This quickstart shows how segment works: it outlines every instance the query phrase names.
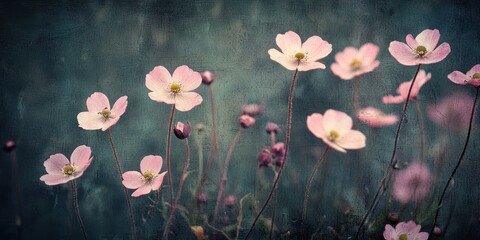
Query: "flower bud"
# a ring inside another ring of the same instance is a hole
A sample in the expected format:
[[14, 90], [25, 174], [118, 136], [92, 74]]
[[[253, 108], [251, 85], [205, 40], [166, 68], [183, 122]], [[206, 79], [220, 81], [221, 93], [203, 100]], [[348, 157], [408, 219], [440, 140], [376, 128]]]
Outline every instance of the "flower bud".
[[432, 231], [433, 235], [437, 236], [441, 236], [442, 234], [442, 233], [441, 229], [437, 226], [435, 226], [433, 232]]
[[262, 114], [265, 108], [266, 104], [263, 102], [259, 104], [252, 104], [244, 105], [242, 106], [242, 110], [243, 114], [247, 114], [253, 117], [258, 115]]
[[187, 121], [186, 125], [181, 122], [177, 122], [177, 123], [174, 129], [173, 128], [174, 133], [177, 138], [182, 139], [188, 138], [191, 132], [191, 127], [189, 122]]
[[283, 142], [279, 142], [275, 144], [272, 148], [272, 153], [274, 156], [283, 157], [284, 157], [285, 153], [284, 143]]
[[387, 218], [390, 221], [396, 223], [400, 221], [400, 217], [398, 213], [396, 212], [389, 212]]
[[13, 151], [16, 147], [16, 145], [15, 141], [11, 140], [9, 140], [5, 142], [4, 146], [4, 150], [8, 152], [9, 152]]
[[200, 72], [200, 74], [202, 78], [202, 83], [207, 84], [205, 85], [210, 85], [215, 79], [216, 78], [215, 74], [209, 71], [202, 71], [204, 72]]
[[269, 154], [268, 150], [264, 149], [262, 152], [257, 155], [258, 160], [259, 164], [259, 166], [268, 166], [271, 162], [272, 161], [270, 153]]
[[196, 199], [198, 204], [206, 204], [208, 201], [208, 195], [204, 192], [203, 192], [199, 194], [198, 195]]
[[195, 126], [195, 130], [199, 131], [197, 132], [201, 132], [205, 129], [205, 125], [202, 123], [197, 123]]
[[234, 195], [229, 195], [225, 197], [224, 202], [225, 206], [230, 208], [234, 206], [235, 206], [236, 199]]
[[268, 134], [274, 133], [277, 134], [279, 130], [279, 126], [277, 124], [270, 122], [269, 121], [266, 125], [265, 129]]
[[252, 117], [246, 114], [245, 114], [240, 117], [240, 123], [243, 128], [248, 128], [252, 126], [255, 123], [255, 119]]

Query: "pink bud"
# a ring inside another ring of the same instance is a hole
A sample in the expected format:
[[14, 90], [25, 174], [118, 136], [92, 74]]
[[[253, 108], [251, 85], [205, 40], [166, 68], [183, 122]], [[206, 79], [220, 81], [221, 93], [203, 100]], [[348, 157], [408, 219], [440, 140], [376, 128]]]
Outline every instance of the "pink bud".
[[277, 124], [270, 122], [269, 121], [266, 125], [265, 129], [268, 134], [274, 133], [277, 134], [279, 130], [279, 126]]
[[224, 202], [225, 206], [230, 208], [234, 206], [236, 201], [236, 199], [234, 195], [229, 195], [225, 197]]
[[204, 72], [200, 72], [200, 74], [202, 78], [202, 83], [207, 84], [205, 85], [210, 85], [216, 78], [215, 74], [209, 71], [202, 71]]
[[243, 128], [248, 128], [252, 126], [255, 123], [255, 119], [252, 117], [246, 114], [245, 114], [240, 117], [240, 123]]

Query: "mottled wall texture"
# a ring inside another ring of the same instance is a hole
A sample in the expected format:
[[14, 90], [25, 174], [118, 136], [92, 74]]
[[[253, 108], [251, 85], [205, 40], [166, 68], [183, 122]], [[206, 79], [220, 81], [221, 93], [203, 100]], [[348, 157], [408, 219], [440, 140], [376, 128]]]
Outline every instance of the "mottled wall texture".
[[[312, 1], [209, 0], [195, 1], [6, 1], [0, 2], [0, 143], [13, 139], [17, 145], [14, 154], [1, 151], [0, 156], [0, 239], [15, 239], [18, 235], [15, 225], [16, 214], [20, 211], [22, 219], [21, 239], [82, 239], [73, 209], [70, 185], [47, 186], [38, 179], [46, 172], [42, 163], [54, 153], [63, 153], [68, 157], [77, 146], [85, 144], [92, 148], [93, 163], [78, 181], [78, 197], [85, 226], [91, 239], [129, 239], [130, 233], [128, 213], [107, 134], [101, 131], [87, 131], [78, 127], [77, 114], [86, 110], [85, 100], [94, 92], [104, 92], [112, 102], [124, 95], [128, 96], [128, 106], [125, 114], [111, 130], [122, 166], [126, 170], [138, 170], [143, 155], [165, 155], [170, 105], [150, 100], [144, 76], [156, 66], [161, 65], [172, 71], [178, 66], [187, 65], [196, 71], [214, 70], [218, 79], [211, 85], [215, 98], [220, 156], [223, 160], [239, 126], [242, 104], [266, 102], [266, 108], [253, 127], [245, 130], [232, 155], [226, 192], [237, 197], [236, 207], [227, 210], [226, 224], [236, 224], [239, 199], [249, 193], [254, 194], [260, 206], [266, 199], [273, 175], [269, 168], [258, 169], [257, 155], [271, 140], [264, 130], [266, 122], [274, 122], [280, 125], [279, 141], [285, 140], [288, 90], [293, 73], [270, 59], [267, 50], [276, 48], [275, 37], [290, 30], [297, 32], [303, 40], [316, 34], [333, 45], [333, 52], [321, 61], [327, 65], [327, 69], [299, 72], [294, 95], [292, 134], [288, 161], [278, 187], [275, 237], [295, 238], [301, 216], [305, 184], [313, 166], [326, 145], [307, 130], [306, 121], [307, 115], [333, 108], [353, 115], [353, 81], [343, 81], [330, 71], [335, 54], [348, 46], [359, 47], [368, 41], [380, 46], [378, 69], [361, 77], [360, 107], [373, 106], [400, 116], [403, 104], [383, 105], [382, 96], [394, 93], [399, 84], [412, 78], [416, 68], [400, 65], [388, 52], [389, 43], [395, 40], [404, 42], [407, 34], [416, 35], [425, 29], [438, 29], [441, 34], [440, 42], [449, 42], [451, 54], [442, 62], [422, 67], [433, 75], [417, 98], [425, 125], [425, 160], [434, 176], [434, 185], [428, 199], [417, 205], [422, 210], [428, 209], [438, 197], [463, 148], [467, 132], [437, 126], [427, 116], [425, 109], [458, 91], [467, 94], [474, 100], [475, 87], [454, 85], [446, 76], [454, 70], [465, 72], [480, 61], [478, 1], [385, 1], [364, 0]], [[367, 137], [367, 148], [345, 154], [331, 151], [316, 177], [311, 190], [307, 228], [310, 237], [328, 239], [353, 237], [364, 213], [371, 202], [391, 155], [396, 126], [374, 129], [360, 123], [358, 127]], [[480, 151], [480, 126], [475, 119], [469, 146], [440, 213], [439, 224], [446, 235], [437, 239], [479, 239]], [[158, 205], [161, 211], [149, 207], [155, 195], [131, 198], [140, 239], [156, 239], [163, 229], [162, 204]], [[401, 133], [397, 154], [401, 168], [418, 159], [420, 142], [417, 115], [413, 103], [408, 110]], [[205, 99], [201, 105], [188, 112], [177, 112], [174, 120], [206, 124], [204, 133], [193, 132], [193, 137], [201, 142], [205, 161], [211, 146], [209, 137], [212, 120], [208, 88], [204, 85], [197, 90]], [[190, 174], [186, 180], [181, 204], [190, 214], [193, 200], [192, 195], [198, 173], [198, 146], [192, 137]], [[179, 239], [195, 239], [187, 224], [203, 225], [210, 239], [222, 239], [222, 235], [205, 225], [202, 219], [191, 223], [177, 213], [172, 235]], [[184, 160], [184, 144], [172, 138], [172, 167], [174, 186], [178, 183]], [[217, 194], [219, 174], [215, 162], [206, 189], [210, 200], [201, 210], [211, 216]], [[414, 212], [429, 215], [410, 204], [406, 207], [392, 200], [390, 210], [402, 213], [402, 222], [414, 218]], [[254, 217], [253, 209], [244, 209], [244, 222], [241, 227], [240, 239], [245, 235]], [[389, 206], [389, 190], [368, 223], [374, 222]], [[254, 239], [267, 238], [260, 225], [254, 231]], [[369, 237], [374, 239], [382, 236], [384, 223]], [[168, 200], [168, 188], [165, 182], [159, 197]], [[432, 223], [431, 215], [423, 223], [425, 232]], [[12, 170], [12, 156], [16, 157], [17, 173]], [[273, 211], [268, 207], [263, 216], [270, 218]], [[21, 204], [17, 200], [14, 186], [18, 186]], [[234, 239], [235, 231], [228, 233]]]

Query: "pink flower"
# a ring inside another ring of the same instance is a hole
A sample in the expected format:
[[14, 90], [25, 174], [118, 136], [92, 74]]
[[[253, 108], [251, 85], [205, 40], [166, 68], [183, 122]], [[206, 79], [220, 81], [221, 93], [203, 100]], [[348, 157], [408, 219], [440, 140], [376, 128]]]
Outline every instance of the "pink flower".
[[247, 114], [253, 117], [260, 115], [264, 112], [266, 105], [263, 101], [262, 103], [258, 104], [252, 104], [242, 105], [242, 110], [243, 114]]
[[379, 51], [379, 47], [371, 43], [365, 43], [358, 51], [356, 48], [350, 47], [345, 48], [343, 52], [340, 52], [335, 55], [336, 62], [331, 65], [331, 69], [333, 73], [339, 77], [344, 80], [349, 80], [355, 77], [372, 71], [379, 66], [380, 62], [375, 59]]
[[213, 72], [209, 71], [202, 71], [204, 72], [200, 72], [200, 74], [202, 78], [202, 83], [207, 84], [205, 85], [209, 85], [216, 79], [216, 75]]
[[388, 115], [384, 113], [378, 109], [371, 107], [366, 107], [368, 108], [360, 109], [358, 115], [358, 119], [366, 124], [371, 127], [375, 127], [375, 128], [393, 125], [394, 124], [398, 121], [398, 117], [394, 114], [388, 114]]
[[356, 130], [352, 130], [352, 118], [343, 112], [330, 109], [325, 112], [323, 116], [318, 113], [314, 113], [307, 118], [307, 127], [315, 136], [323, 140], [328, 145], [334, 149], [341, 152], [346, 153], [346, 149], [360, 149], [366, 147], [366, 138], [364, 134]]
[[300, 36], [296, 33], [292, 31], [289, 31], [284, 34], [278, 34], [275, 41], [282, 52], [275, 49], [270, 49], [268, 52], [271, 59], [279, 63], [289, 70], [295, 70], [298, 66], [298, 71], [307, 71], [315, 69], [325, 69], [325, 65], [317, 61], [327, 56], [332, 50], [332, 45], [318, 36], [313, 36], [309, 38], [302, 44]]
[[429, 235], [428, 233], [424, 232], [420, 232], [421, 230], [421, 225], [417, 225], [414, 221], [411, 221], [407, 222], [401, 222], [397, 224], [395, 228], [393, 228], [393, 226], [389, 224], [385, 225], [385, 229], [383, 235], [385, 240], [427, 240]]
[[90, 164], [92, 160], [90, 147], [83, 145], [76, 148], [71, 155], [70, 161], [62, 154], [58, 153], [50, 156], [44, 163], [46, 170], [47, 174], [42, 176], [40, 180], [45, 182], [45, 184], [50, 185], [55, 185], [62, 184], [80, 177]]
[[433, 30], [427, 29], [423, 31], [414, 39], [411, 34], [406, 35], [406, 40], [407, 44], [401, 42], [395, 41], [390, 43], [389, 51], [394, 58], [402, 65], [411, 66], [421, 64], [430, 64], [439, 62], [446, 58], [446, 56], [451, 52], [449, 43], [443, 43], [435, 49], [438, 43], [440, 36], [440, 32], [436, 29]]
[[448, 75], [448, 78], [454, 83], [463, 85], [468, 84], [478, 87], [480, 86], [480, 64], [478, 64], [474, 66], [465, 74], [461, 73], [463, 72], [455, 71], [453, 72]]
[[457, 130], [467, 129], [469, 125], [470, 119], [470, 111], [471, 111], [474, 99], [467, 94], [463, 92], [456, 92], [442, 99], [439, 104], [433, 105], [427, 105], [427, 111], [428, 117], [436, 124], [441, 127], [446, 129], [451, 128]]
[[418, 161], [410, 164], [406, 169], [398, 171], [395, 176], [395, 180], [393, 184], [392, 191], [392, 195], [394, 199], [404, 204], [414, 201], [419, 201], [424, 199], [430, 192], [433, 182], [433, 178], [427, 166], [422, 162]]
[[162, 167], [163, 161], [162, 157], [160, 156], [149, 155], [149, 156], [144, 157], [140, 163], [141, 172], [135, 171], [130, 171], [123, 173], [122, 177], [123, 179], [122, 183], [126, 188], [131, 189], [138, 189], [133, 192], [131, 196], [136, 197], [150, 193], [153, 189], [153, 191], [157, 190], [161, 187], [164, 177], [167, 172], [159, 173]]
[[[406, 101], [408, 94], [409, 89], [413, 79], [412, 80], [405, 82], [401, 83], [399, 87], [397, 89], [397, 93], [400, 94], [396, 96], [390, 95], [384, 96], [381, 101], [385, 104], [396, 104], [401, 103]], [[426, 82], [430, 80], [431, 76], [430, 72], [427, 75], [424, 69], [420, 70], [417, 76], [409, 98], [415, 100], [419, 93], [420, 89]]]
[[163, 102], [167, 104], [175, 104], [176, 109], [183, 112], [188, 111], [202, 103], [203, 99], [200, 94], [191, 91], [199, 87], [202, 82], [202, 78], [200, 74], [194, 71], [187, 66], [184, 65], [179, 67], [178, 66], [171, 76], [169, 72], [164, 66], [158, 66], [146, 75], [146, 85], [148, 89], [152, 91], [148, 94], [151, 99], [158, 102]]
[[87, 98], [86, 105], [87, 103], [87, 112], [82, 112], [77, 115], [77, 119], [80, 127], [86, 130], [96, 130], [100, 129], [104, 131], [108, 129], [112, 126], [116, 124], [120, 118], [125, 112], [128, 103], [127, 96], [123, 96], [118, 99], [114, 104], [113, 108], [110, 108], [110, 104], [108, 99], [106, 95], [100, 92], [94, 92], [91, 96]]
[[252, 117], [248, 115], [245, 114], [240, 117], [240, 123], [243, 128], [248, 128], [255, 124], [255, 119]]

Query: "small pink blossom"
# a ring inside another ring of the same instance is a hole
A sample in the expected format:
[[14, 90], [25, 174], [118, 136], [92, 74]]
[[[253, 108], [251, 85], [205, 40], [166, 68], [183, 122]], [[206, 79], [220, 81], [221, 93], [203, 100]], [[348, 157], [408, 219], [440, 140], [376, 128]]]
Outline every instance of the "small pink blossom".
[[461, 72], [457, 71], [455, 71], [449, 74], [448, 77], [451, 81], [457, 84], [463, 85], [468, 84], [478, 87], [480, 86], [480, 64], [478, 64], [474, 66], [465, 74]]
[[135, 171], [130, 171], [123, 173], [122, 177], [123, 179], [122, 183], [126, 188], [131, 189], [136, 189], [131, 196], [136, 197], [150, 193], [152, 190], [155, 191], [161, 187], [164, 177], [167, 172], [159, 173], [162, 167], [163, 161], [162, 157], [160, 156], [149, 155], [144, 157], [140, 163], [140, 168], [141, 172]]
[[340, 52], [335, 55], [336, 62], [331, 65], [331, 69], [333, 73], [339, 77], [344, 80], [349, 80], [355, 77], [372, 71], [379, 66], [380, 62], [375, 59], [379, 51], [379, 47], [377, 45], [370, 43], [365, 43], [358, 51], [356, 48], [350, 47], [345, 48], [343, 52]]
[[247, 114], [253, 117], [260, 115], [264, 112], [266, 105], [263, 101], [262, 103], [258, 104], [250, 104], [242, 105], [242, 110], [243, 114]]
[[421, 225], [417, 225], [414, 221], [410, 221], [408, 222], [401, 222], [397, 224], [395, 228], [393, 228], [393, 226], [389, 224], [385, 225], [385, 229], [383, 235], [385, 240], [427, 240], [429, 235], [427, 232], [420, 232], [421, 230]]
[[434, 105], [432, 104], [427, 106], [427, 112], [429, 119], [439, 126], [445, 129], [450, 129], [458, 130], [467, 129], [469, 125], [470, 119], [470, 114], [472, 107], [474, 98], [463, 92], [456, 92], [442, 99], [438, 104]]
[[277, 62], [289, 70], [294, 70], [298, 67], [298, 71], [307, 71], [315, 69], [325, 69], [325, 65], [317, 61], [327, 56], [332, 50], [332, 45], [318, 36], [313, 36], [307, 39], [303, 44], [299, 35], [293, 31], [289, 31], [284, 34], [278, 34], [276, 38], [276, 43], [282, 52], [272, 48], [268, 52], [272, 60]]
[[42, 176], [40, 180], [45, 182], [45, 184], [50, 185], [55, 185], [62, 184], [80, 177], [91, 163], [93, 158], [91, 156], [91, 150], [89, 146], [81, 145], [76, 148], [71, 155], [70, 161], [62, 154], [58, 153], [50, 156], [44, 163], [47, 174]]
[[202, 103], [203, 99], [199, 93], [191, 92], [200, 86], [202, 82], [202, 78], [200, 74], [194, 71], [187, 66], [184, 65], [179, 67], [178, 66], [171, 76], [169, 72], [164, 66], [158, 66], [146, 75], [146, 87], [152, 91], [148, 94], [151, 99], [158, 102], [163, 102], [167, 104], [174, 104], [176, 109], [183, 112], [188, 111]]
[[394, 124], [398, 121], [398, 117], [394, 114], [386, 114], [381, 111], [378, 109], [371, 107], [366, 107], [368, 108], [360, 109], [358, 115], [358, 119], [366, 124], [371, 127], [379, 128], [380, 127], [389, 126]]
[[77, 115], [77, 119], [80, 127], [86, 130], [96, 130], [100, 129], [104, 131], [108, 129], [112, 126], [116, 124], [120, 118], [125, 112], [128, 103], [127, 96], [123, 96], [118, 99], [114, 104], [113, 108], [110, 108], [110, 104], [108, 99], [106, 95], [100, 92], [94, 92], [91, 96], [87, 98], [86, 105], [87, 103], [87, 112], [82, 112]]
[[315, 136], [323, 140], [328, 145], [334, 149], [341, 152], [346, 153], [346, 149], [360, 149], [366, 147], [366, 138], [364, 134], [356, 130], [352, 130], [352, 118], [343, 112], [329, 109], [322, 115], [318, 113], [314, 113], [307, 118], [307, 127]]
[[191, 132], [191, 127], [189, 122], [187, 121], [186, 125], [179, 121], [176, 125], [173, 130], [176, 137], [180, 139], [183, 139], [188, 138]]
[[392, 195], [394, 199], [404, 204], [415, 201], [421, 201], [430, 193], [433, 182], [433, 178], [427, 166], [422, 162], [419, 161], [411, 163], [405, 170], [400, 170], [396, 173], [394, 182], [392, 188]]
[[245, 114], [241, 116], [239, 120], [240, 120], [240, 123], [243, 128], [248, 128], [255, 124], [255, 119], [252, 117], [248, 115]]
[[213, 72], [209, 71], [202, 71], [204, 72], [200, 72], [200, 74], [202, 78], [202, 83], [206, 84], [204, 85], [209, 85], [216, 79], [216, 75]]
[[[384, 96], [381, 101], [385, 104], [396, 104], [401, 103], [406, 101], [408, 94], [409, 89], [413, 79], [412, 80], [405, 82], [401, 83], [399, 87], [397, 89], [397, 93], [400, 94], [396, 96], [390, 95]], [[410, 97], [411, 100], [415, 100], [418, 95], [421, 88], [426, 82], [430, 80], [431, 76], [431, 72], [427, 74], [423, 69], [421, 70], [420, 70], [417, 76], [413, 87], [412, 88], [411, 92]]]
[[411, 66], [421, 64], [429, 64], [436, 63], [441, 61], [447, 57], [451, 50], [449, 44], [445, 42], [440, 45], [436, 49], [440, 36], [440, 32], [436, 29], [432, 30], [427, 28], [414, 38], [411, 34], [406, 35], [406, 40], [407, 44], [400, 42], [396, 41], [392, 41], [390, 44], [389, 51], [394, 58], [401, 64], [407, 66]]

